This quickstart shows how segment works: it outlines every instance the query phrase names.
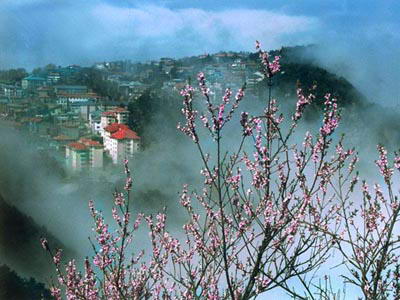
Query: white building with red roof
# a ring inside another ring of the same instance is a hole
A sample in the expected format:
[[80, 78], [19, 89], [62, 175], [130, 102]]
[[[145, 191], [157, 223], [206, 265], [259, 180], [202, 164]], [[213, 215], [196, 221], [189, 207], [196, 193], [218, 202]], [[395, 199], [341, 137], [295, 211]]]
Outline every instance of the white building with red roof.
[[116, 123], [112, 123], [104, 128], [104, 132], [103, 136], [104, 146], [105, 150], [108, 151], [111, 157], [114, 164], [121, 163], [124, 159], [133, 157], [134, 153], [139, 152], [140, 142], [140, 138], [137, 133], [130, 129], [127, 125], [123, 124]]
[[81, 170], [87, 168], [103, 168], [103, 145], [96, 141], [90, 139], [82, 138], [79, 141], [70, 143], [66, 145], [66, 159], [67, 167], [74, 170]]
[[101, 116], [101, 125], [102, 131], [101, 129], [101, 134], [102, 136], [104, 132], [104, 128], [113, 123], [124, 124], [128, 124], [129, 112], [126, 108], [118, 107], [111, 110], [103, 112]]

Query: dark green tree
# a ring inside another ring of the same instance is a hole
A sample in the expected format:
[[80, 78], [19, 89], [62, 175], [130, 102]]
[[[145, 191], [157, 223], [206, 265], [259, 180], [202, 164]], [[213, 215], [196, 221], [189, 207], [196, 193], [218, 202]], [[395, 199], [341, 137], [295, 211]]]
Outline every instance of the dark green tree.
[[16, 272], [12, 270], [6, 265], [2, 265], [0, 268], [0, 299], [9, 299], [28, 300], [49, 299], [53, 299], [50, 294], [49, 290], [45, 288], [44, 283], [38, 283], [35, 279], [31, 278], [29, 280], [19, 277]]
[[12, 69], [8, 70], [0, 71], [0, 81], [7, 82], [13, 84], [17, 83], [15, 82], [20, 82], [23, 78], [27, 76], [28, 74], [26, 70], [22, 68], [17, 68], [19, 69]]
[[157, 98], [152, 94], [148, 88], [138, 99], [128, 104], [128, 109], [130, 113], [129, 121], [128, 125], [140, 135], [143, 135], [144, 129], [151, 121], [153, 115], [156, 109], [157, 103]]

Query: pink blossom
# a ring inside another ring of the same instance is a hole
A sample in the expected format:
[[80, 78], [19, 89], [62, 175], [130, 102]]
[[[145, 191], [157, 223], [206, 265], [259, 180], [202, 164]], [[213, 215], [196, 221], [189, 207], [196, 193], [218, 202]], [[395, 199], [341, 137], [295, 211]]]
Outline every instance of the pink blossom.
[[48, 249], [49, 251], [49, 247], [48, 242], [46, 238], [41, 238], [40, 240], [42, 248], [47, 251]]
[[298, 100], [296, 104], [296, 110], [292, 118], [295, 121], [299, 120], [301, 118], [305, 108], [308, 105], [315, 99], [315, 95], [314, 95], [310, 93], [307, 97], [303, 95], [302, 89], [298, 88], [297, 91], [297, 96]]

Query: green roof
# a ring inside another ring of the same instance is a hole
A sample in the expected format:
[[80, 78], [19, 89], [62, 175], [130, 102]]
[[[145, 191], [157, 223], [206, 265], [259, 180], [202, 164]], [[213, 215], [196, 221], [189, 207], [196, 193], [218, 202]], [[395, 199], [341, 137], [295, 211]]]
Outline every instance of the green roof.
[[32, 75], [29, 76], [24, 78], [24, 80], [30, 80], [35, 81], [33, 80], [40, 81], [45, 81], [47, 80], [41, 77], [37, 76], [36, 76], [32, 74]]

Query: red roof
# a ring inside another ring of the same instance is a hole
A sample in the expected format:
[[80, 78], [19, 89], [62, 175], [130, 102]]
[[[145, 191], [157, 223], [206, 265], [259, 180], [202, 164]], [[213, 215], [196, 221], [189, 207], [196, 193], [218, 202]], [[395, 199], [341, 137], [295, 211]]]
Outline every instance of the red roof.
[[23, 118], [22, 117], [21, 122], [25, 123], [26, 122], [30, 122], [37, 123], [42, 122], [42, 118], [34, 117], [30, 118]]
[[137, 133], [133, 131], [128, 128], [120, 128], [119, 130], [111, 135], [111, 139], [112, 138], [119, 140], [129, 139], [132, 140], [139, 140], [140, 138], [137, 134]]
[[103, 116], [112, 116], [116, 114], [117, 113], [127, 112], [129, 111], [122, 107], [118, 107], [113, 109], [109, 111], [107, 111], [102, 113]]
[[115, 112], [111, 111], [105, 111], [107, 112], [103, 112], [102, 115], [105, 116], [111, 116], [115, 115]]
[[88, 148], [85, 145], [79, 142], [74, 142], [67, 145], [67, 146], [74, 149], [75, 150], [85, 150]]
[[118, 107], [112, 110], [115, 112], [126, 112], [128, 111], [124, 108], [122, 107]]
[[128, 129], [130, 128], [126, 125], [117, 123], [113, 123], [109, 125], [104, 128], [104, 130], [111, 133], [115, 133], [116, 132], [120, 129]]
[[92, 147], [102, 147], [101, 143], [100, 142], [85, 138], [82, 138], [78, 141], [81, 143], [87, 146]]
[[100, 96], [95, 93], [73, 93], [59, 92], [56, 94], [60, 97], [69, 98], [101, 98]]

